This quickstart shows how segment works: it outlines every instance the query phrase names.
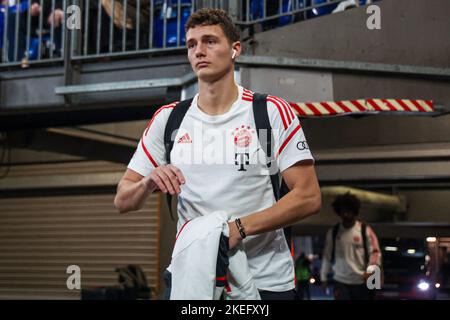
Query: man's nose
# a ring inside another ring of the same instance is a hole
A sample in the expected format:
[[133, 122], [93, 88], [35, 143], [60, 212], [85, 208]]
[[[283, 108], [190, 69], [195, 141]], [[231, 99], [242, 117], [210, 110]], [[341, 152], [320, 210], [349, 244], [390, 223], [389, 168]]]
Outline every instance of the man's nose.
[[202, 44], [198, 44], [196, 47], [195, 52], [195, 56], [198, 57], [204, 56], [205, 54], [204, 50], [204, 46]]

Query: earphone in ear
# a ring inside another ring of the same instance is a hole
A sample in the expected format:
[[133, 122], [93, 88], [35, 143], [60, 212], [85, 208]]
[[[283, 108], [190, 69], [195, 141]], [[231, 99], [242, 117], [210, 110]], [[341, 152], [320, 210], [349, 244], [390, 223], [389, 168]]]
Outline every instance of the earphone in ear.
[[232, 51], [233, 53], [232, 55], [232, 59], [235, 59], [236, 54], [236, 50], [233, 49]]

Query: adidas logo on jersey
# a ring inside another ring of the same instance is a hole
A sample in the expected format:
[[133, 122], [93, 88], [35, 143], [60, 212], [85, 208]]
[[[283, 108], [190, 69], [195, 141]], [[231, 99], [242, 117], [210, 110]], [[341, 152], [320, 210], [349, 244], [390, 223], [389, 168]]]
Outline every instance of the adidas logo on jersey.
[[188, 133], [186, 133], [181, 137], [179, 138], [178, 143], [178, 144], [185, 143], [192, 143], [192, 139], [190, 137]]

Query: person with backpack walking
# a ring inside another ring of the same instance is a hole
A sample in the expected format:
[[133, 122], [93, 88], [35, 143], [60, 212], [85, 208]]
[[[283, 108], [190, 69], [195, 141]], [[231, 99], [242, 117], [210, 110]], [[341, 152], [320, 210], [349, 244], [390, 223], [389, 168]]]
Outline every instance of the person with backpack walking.
[[381, 267], [381, 250], [380, 250], [377, 237], [372, 228], [357, 218], [361, 205], [360, 201], [355, 195], [348, 193], [337, 196], [332, 204], [332, 206], [341, 219], [341, 223], [336, 224], [333, 228], [328, 231], [326, 238], [325, 247], [323, 253], [321, 271], [321, 283], [324, 288], [328, 287], [328, 275], [332, 269], [334, 273], [334, 296], [336, 300], [371, 300], [374, 296], [373, 291], [369, 290], [366, 283], [372, 272], [374, 266]]
[[[198, 78], [198, 92], [193, 99], [167, 105], [156, 111], [141, 139], [124, 175], [119, 183], [114, 205], [122, 213], [140, 209], [150, 193], [159, 190], [165, 194], [178, 196], [178, 232], [190, 220], [224, 209], [236, 218], [229, 221], [229, 250], [242, 244], [247, 256], [249, 268], [262, 299], [295, 299], [294, 263], [282, 229], [319, 212], [321, 205], [321, 194], [314, 167], [314, 162], [299, 121], [286, 101], [274, 96], [257, 94], [236, 84], [234, 78], [234, 63], [241, 53], [241, 45], [238, 30], [224, 10], [206, 8], [199, 10], [191, 15], [185, 26], [187, 55], [192, 68]], [[204, 255], [193, 259], [207, 259]], [[280, 184], [285, 186], [284, 192], [280, 188]]]

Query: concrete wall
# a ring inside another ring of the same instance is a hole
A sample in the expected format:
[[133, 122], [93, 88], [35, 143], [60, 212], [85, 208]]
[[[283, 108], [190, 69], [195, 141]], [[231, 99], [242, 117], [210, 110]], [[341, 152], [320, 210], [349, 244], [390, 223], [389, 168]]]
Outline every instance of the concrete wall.
[[297, 102], [302, 101], [326, 101], [333, 100], [333, 73], [325, 71], [316, 71], [296, 70], [273, 68], [258, 68], [240, 67], [241, 81], [243, 86], [257, 92], [272, 94], [283, 98], [289, 101]]
[[369, 30], [366, 26], [368, 15], [365, 7], [358, 8], [298, 23], [264, 33], [256, 34], [255, 39], [255, 45], [247, 47], [249, 51], [261, 55], [356, 61], [441, 67], [450, 68], [450, 2], [446, 0], [434, 0], [430, 1], [416, 0], [384, 0], [377, 3], [381, 10], [381, 30]]
[[[367, 15], [365, 6], [301, 22], [255, 35], [255, 39], [245, 45], [248, 53], [265, 56], [337, 60], [356, 62], [365, 62], [446, 68], [450, 68], [450, 2], [443, 0], [428, 1], [414, 0], [385, 0], [377, 3], [381, 10], [381, 30], [369, 30], [366, 26]], [[433, 79], [425, 76], [415, 77], [392, 74], [388, 75], [355, 73], [350, 71], [332, 72], [323, 79], [326, 84], [331, 80], [332, 90], [325, 95], [316, 91], [324, 86], [317, 83], [316, 78], [325, 72], [316, 73], [307, 71], [302, 78], [312, 73], [306, 81], [282, 83], [284, 75], [278, 75], [280, 82], [278, 87], [295, 86], [288, 94], [282, 95], [297, 101], [319, 101], [329, 99], [336, 100], [377, 98], [429, 99], [440, 105], [450, 105], [450, 82], [446, 79]], [[266, 72], [269, 79], [276, 76]], [[290, 70], [282, 70], [288, 77]], [[281, 88], [280, 93], [287, 91]], [[260, 78], [254, 78], [255, 83]]]
[[[0, 75], [0, 108], [43, 107], [60, 107], [64, 105], [64, 96], [55, 94], [55, 88], [64, 86], [64, 71], [62, 67], [34, 67], [29, 69], [13, 71], [2, 71]], [[191, 71], [185, 55], [175, 54], [163, 57], [152, 57], [148, 59], [136, 58], [120, 61], [102, 61], [95, 63], [85, 62], [80, 69], [80, 84], [93, 84], [167, 78], [178, 78]], [[163, 97], [171, 95], [171, 91], [164, 87], [159, 88], [145, 89], [112, 92], [103, 92], [92, 94], [81, 94], [77, 95], [80, 104], [108, 103], [112, 106], [121, 103], [144, 104], [148, 104], [153, 100], [159, 100]]]
[[402, 191], [401, 194], [407, 197], [409, 200], [408, 204], [409, 208], [407, 216], [408, 221], [415, 222], [423, 222], [438, 221], [450, 223], [450, 190], [428, 190]]
[[354, 118], [346, 117], [322, 119], [305, 119], [301, 120], [312, 150], [318, 150], [332, 148], [336, 148], [366, 146], [377, 146], [401, 144], [414, 144], [438, 142], [450, 142], [450, 116], [446, 116], [434, 118], [426, 117], [371, 116], [366, 118]]
[[[381, 30], [368, 30], [366, 26], [367, 15], [364, 7], [301, 22], [255, 35], [254, 41], [246, 44], [246, 52], [264, 56], [335, 60], [450, 68], [450, 2], [443, 0], [430, 1], [412, 0], [384, 0], [378, 3], [381, 9]], [[346, 184], [351, 180], [370, 176], [370, 180], [395, 178], [399, 180], [414, 177], [420, 182], [421, 177], [436, 178], [448, 177], [448, 158], [428, 162], [419, 159], [372, 161], [355, 165], [350, 157], [348, 163], [321, 165], [321, 157], [332, 158], [333, 152], [350, 148], [355, 155], [368, 152], [368, 148], [381, 150], [396, 149], [397, 157], [401, 158], [412, 149], [433, 150], [435, 144], [448, 144], [450, 140], [450, 116], [437, 117], [387, 116], [372, 116], [363, 118], [344, 117], [301, 120], [310, 148], [317, 157], [319, 178], [326, 178]], [[253, 90], [267, 92], [297, 102], [375, 98], [431, 99], [435, 104], [450, 105], [450, 82], [446, 79], [362, 73], [347, 71], [336, 72], [323, 70], [252, 68], [243, 69], [243, 83]], [[445, 223], [449, 221], [448, 189], [432, 190], [418, 187], [414, 190], [399, 188], [399, 194], [405, 196], [409, 205], [405, 220], [415, 222], [434, 222]], [[306, 220], [303, 224], [308, 226], [333, 224], [338, 220], [330, 207], [331, 199], [324, 198], [323, 208], [320, 214]], [[369, 222], [392, 221], [392, 217], [382, 215], [373, 208], [365, 206], [360, 216]]]

